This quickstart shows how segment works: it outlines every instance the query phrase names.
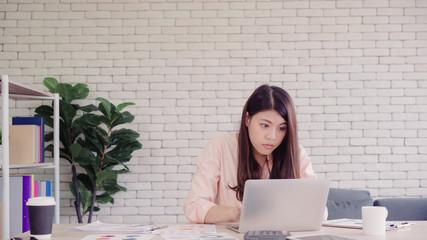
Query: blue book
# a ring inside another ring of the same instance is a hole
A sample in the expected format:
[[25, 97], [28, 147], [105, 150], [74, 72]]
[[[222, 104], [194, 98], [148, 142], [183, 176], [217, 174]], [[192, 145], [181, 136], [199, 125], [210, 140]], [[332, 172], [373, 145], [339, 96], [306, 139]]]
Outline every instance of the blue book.
[[45, 162], [45, 157], [44, 150], [45, 140], [44, 136], [45, 130], [45, 121], [43, 117], [13, 117], [12, 120], [12, 125], [36, 125], [40, 126], [40, 162], [43, 163]]
[[46, 181], [46, 196], [48, 197], [52, 197], [52, 181]]

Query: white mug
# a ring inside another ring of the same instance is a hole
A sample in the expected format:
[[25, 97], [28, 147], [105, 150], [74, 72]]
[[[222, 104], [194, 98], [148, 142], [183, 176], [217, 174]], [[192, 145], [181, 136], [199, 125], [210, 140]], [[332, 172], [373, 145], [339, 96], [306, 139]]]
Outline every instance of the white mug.
[[363, 206], [362, 209], [362, 214], [363, 230], [364, 234], [369, 235], [384, 235], [386, 231], [386, 219], [388, 215], [388, 212], [386, 208], [381, 206]]

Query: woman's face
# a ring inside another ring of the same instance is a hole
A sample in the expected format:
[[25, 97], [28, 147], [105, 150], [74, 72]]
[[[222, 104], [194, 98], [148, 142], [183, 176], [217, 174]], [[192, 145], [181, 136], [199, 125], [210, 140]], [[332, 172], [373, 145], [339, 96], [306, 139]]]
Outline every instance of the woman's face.
[[271, 154], [281, 143], [286, 135], [287, 127], [287, 123], [285, 119], [274, 110], [269, 110], [265, 111], [259, 112], [251, 117], [247, 113], [246, 125], [248, 128], [248, 132], [250, 141], [251, 141], [254, 158], [260, 163], [264, 163], [267, 156]]

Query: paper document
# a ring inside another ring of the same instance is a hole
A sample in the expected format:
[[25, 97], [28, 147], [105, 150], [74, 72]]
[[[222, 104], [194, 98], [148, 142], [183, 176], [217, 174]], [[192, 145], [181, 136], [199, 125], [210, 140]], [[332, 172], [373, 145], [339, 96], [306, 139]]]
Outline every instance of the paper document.
[[86, 236], [81, 240], [101, 240], [99, 239], [106, 240], [131, 240], [129, 239], [136, 240], [150, 240], [155, 235], [147, 234], [129, 234], [125, 235], [125, 234], [120, 235], [114, 234], [104, 234], [100, 235], [90, 235]]
[[136, 224], [117, 224], [103, 223], [99, 221], [97, 221], [86, 225], [76, 227], [68, 228], [68, 230], [75, 231], [99, 232], [112, 233], [116, 232], [135, 233], [150, 233], [155, 230], [167, 227], [167, 225], [161, 225], [148, 223]]
[[[353, 228], [357, 229], [361, 229], [363, 228], [363, 224], [362, 219], [351, 219], [343, 218], [341, 219], [337, 219], [325, 221], [322, 224], [322, 226], [332, 227]], [[414, 224], [415, 223], [403, 222], [386, 222], [386, 231], [393, 230], [400, 228], [408, 227]]]
[[211, 224], [170, 224], [172, 225], [168, 225], [168, 227], [156, 230], [153, 231], [154, 234], [167, 235], [185, 235], [212, 233], [216, 233], [216, 229], [215, 225]]
[[362, 229], [362, 220], [360, 219], [351, 219], [343, 218], [341, 219], [337, 219], [325, 221], [322, 224], [323, 226], [336, 227], [351, 228]]
[[187, 235], [183, 234], [179, 235], [161, 235], [161, 237], [165, 240], [206, 240], [210, 239], [221, 240], [238, 240], [238, 239], [226, 233], [207, 233], [203, 234], [193, 234]]

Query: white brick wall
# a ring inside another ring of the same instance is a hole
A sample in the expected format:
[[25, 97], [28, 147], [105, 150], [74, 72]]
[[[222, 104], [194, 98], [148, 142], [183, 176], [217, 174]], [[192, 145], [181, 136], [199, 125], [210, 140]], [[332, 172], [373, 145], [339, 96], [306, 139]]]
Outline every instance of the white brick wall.
[[[307, 148], [319, 177], [331, 178], [333, 187], [369, 189], [374, 197], [415, 196], [427, 196], [427, 0], [374, 0], [224, 1], [137, 1], [132, 0], [92, 1], [23, 1], [0, 0], [0, 73], [9, 75], [12, 80], [43, 89], [41, 82], [47, 75], [69, 83], [87, 82], [91, 90], [90, 100], [102, 95], [115, 102], [132, 101], [138, 104], [130, 109], [137, 116], [131, 127], [140, 131], [143, 149], [137, 152], [129, 165], [133, 173], [120, 177], [120, 181], [129, 191], [116, 195], [115, 206], [103, 205], [97, 219], [112, 222], [184, 222], [181, 206], [187, 194], [198, 153], [210, 137], [237, 129], [242, 107], [249, 94], [260, 84], [267, 83], [282, 86], [291, 93], [297, 105], [301, 143]], [[63, 161], [61, 189], [61, 223], [76, 222], [67, 183], [70, 179], [70, 167]], [[12, 115], [30, 114], [34, 104], [12, 102]], [[41, 177], [52, 178], [48, 173]]]

